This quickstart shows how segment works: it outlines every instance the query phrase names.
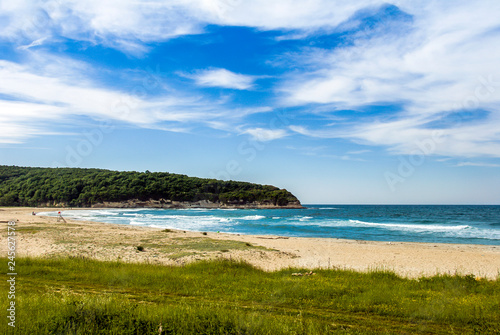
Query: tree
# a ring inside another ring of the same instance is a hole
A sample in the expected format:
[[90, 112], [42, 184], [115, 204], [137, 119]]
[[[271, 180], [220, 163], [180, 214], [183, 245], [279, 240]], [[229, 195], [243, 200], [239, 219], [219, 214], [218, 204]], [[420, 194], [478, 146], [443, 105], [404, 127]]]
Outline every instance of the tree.
[[157, 200], [161, 199], [177, 201], [187, 201], [192, 202], [202, 200], [225, 203], [248, 204], [256, 201], [276, 204], [280, 206], [284, 206], [290, 203], [299, 203], [296, 197], [289, 192], [269, 185], [261, 185], [243, 182], [196, 178], [183, 175], [158, 172], [121, 172], [98, 169], [56, 168], [39, 168], [8, 166], [0, 166], [0, 206], [35, 206], [48, 203], [87, 207], [105, 201], [123, 201], [135, 199], [144, 200]]

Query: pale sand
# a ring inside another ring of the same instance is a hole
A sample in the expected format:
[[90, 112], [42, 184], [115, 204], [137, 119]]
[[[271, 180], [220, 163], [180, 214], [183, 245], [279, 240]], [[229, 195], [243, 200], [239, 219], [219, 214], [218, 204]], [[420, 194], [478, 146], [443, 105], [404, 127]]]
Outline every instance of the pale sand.
[[[458, 274], [497, 279], [500, 273], [500, 246], [422, 243], [378, 242], [320, 238], [287, 238], [276, 236], [256, 236], [215, 233], [185, 232], [181, 231], [165, 232], [160, 229], [93, 222], [76, 221], [58, 222], [57, 218], [31, 215], [32, 211], [65, 211], [61, 209], [18, 208], [0, 208], [0, 218], [2, 230], [0, 246], [0, 255], [7, 257], [7, 221], [16, 219], [16, 257], [28, 256], [35, 257], [57, 257], [62, 256], [87, 257], [103, 260], [120, 260], [128, 262], [145, 262], [169, 265], [181, 265], [195, 260], [221, 258], [242, 259], [257, 267], [268, 271], [292, 267], [308, 269], [323, 268], [335, 268], [365, 271], [376, 269], [390, 270], [402, 276], [413, 278], [438, 274]], [[205, 250], [201, 247], [189, 247], [194, 244], [199, 246], [208, 244], [214, 247]], [[235, 250], [229, 241], [242, 241]], [[145, 251], [139, 252], [136, 247], [141, 245], [145, 246]], [[245, 243], [260, 247], [247, 247]]]

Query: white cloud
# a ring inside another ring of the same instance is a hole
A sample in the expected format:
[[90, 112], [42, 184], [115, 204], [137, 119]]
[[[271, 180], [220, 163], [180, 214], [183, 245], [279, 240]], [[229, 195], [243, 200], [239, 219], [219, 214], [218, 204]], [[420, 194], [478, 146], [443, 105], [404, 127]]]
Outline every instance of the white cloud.
[[54, 128], [62, 121], [68, 121], [77, 116], [86, 116], [96, 120], [108, 120], [128, 123], [140, 127], [177, 131], [186, 131], [198, 125], [204, 125], [210, 127], [231, 129], [230, 125], [246, 115], [268, 111], [269, 107], [243, 108], [228, 108], [226, 101], [214, 101], [198, 95], [172, 90], [164, 92], [160, 95], [147, 95], [147, 88], [139, 85], [133, 92], [146, 93], [139, 95], [100, 86], [87, 76], [97, 70], [85, 63], [51, 55], [37, 54], [32, 61], [22, 65], [10, 61], [0, 60], [0, 94], [10, 99], [0, 101], [0, 123], [2, 127], [1, 143], [19, 143], [30, 137], [55, 132]]
[[28, 45], [24, 45], [17, 48], [21, 50], [26, 50], [33, 47], [42, 45], [43, 43], [47, 38], [45, 37], [41, 38], [40, 38], [34, 41]]
[[42, 135], [47, 133], [47, 130], [44, 130], [45, 122], [58, 118], [59, 111], [55, 108], [36, 104], [5, 101], [0, 101], [0, 143], [21, 143], [28, 138], [37, 135]]
[[43, 37], [52, 36], [62, 37], [99, 44], [118, 49], [129, 54], [139, 56], [148, 50], [143, 44], [152, 41], [162, 41], [184, 35], [201, 33], [203, 25], [199, 19], [185, 11], [190, 6], [189, 2], [179, 1], [149, 1], [145, 2], [129, 0], [121, 1], [114, 0], [104, 1], [93, 0], [85, 1], [79, 1], [71, 0], [62, 2], [55, 0], [44, 1], [32, 0], [22, 0], [13, 2], [1, 0], [0, 5], [5, 24], [0, 31], [0, 37], [23, 44]]
[[[231, 1], [225, 0], [209, 1], [192, 2], [195, 6], [199, 6], [203, 11], [199, 14], [210, 22], [224, 25], [245, 26], [257, 27], [264, 30], [287, 29], [295, 29], [312, 30], [323, 27], [335, 27], [344, 21], [355, 13], [360, 9], [377, 5], [382, 5], [384, 1], [374, 0], [342, 1], [333, 2], [326, 0], [312, 0], [308, 1], [294, 0], [283, 0], [267, 1], [263, 0], [247, 1], [235, 0]], [[212, 4], [217, 3], [221, 4], [228, 3], [222, 13], [211, 10], [209, 6], [202, 4]]]
[[461, 162], [463, 163], [459, 163], [455, 166], [460, 167], [468, 166], [479, 167], [488, 167], [499, 168], [500, 166], [500, 164], [484, 163], [466, 162]]
[[282, 129], [272, 129], [256, 128], [252, 128], [244, 131], [243, 133], [251, 135], [254, 139], [258, 141], [263, 142], [279, 139], [287, 136], [288, 134], [286, 130]]
[[498, 122], [475, 125], [466, 125], [448, 129], [429, 129], [421, 127], [419, 122], [414, 123], [409, 120], [399, 121], [376, 124], [370, 124], [360, 125], [352, 134], [344, 136], [355, 140], [364, 142], [366, 144], [372, 144], [388, 146], [392, 152], [399, 154], [419, 154], [458, 157], [500, 157], [500, 128]]
[[219, 68], [214, 69], [210, 69], [199, 71], [192, 75], [183, 75], [185, 76], [194, 79], [198, 85], [202, 86], [211, 87], [218, 87], [242, 90], [246, 90], [251, 89], [256, 78], [255, 76], [252, 76], [235, 73], [225, 69]]
[[[298, 63], [299, 68], [309, 67], [308, 71], [295, 70], [286, 75], [277, 91], [284, 106], [303, 106], [319, 112], [323, 106], [329, 106], [328, 110], [351, 109], [362, 110], [364, 106], [381, 103], [402, 105], [405, 111], [392, 114], [390, 120], [375, 116], [351, 120], [339, 120], [336, 127], [313, 128], [294, 125], [288, 131], [318, 138], [345, 138], [365, 144], [386, 146], [395, 153], [410, 153], [418, 148], [417, 142], [431, 138], [435, 129], [427, 126], [429, 122], [440, 120], [447, 112], [467, 107], [488, 110], [489, 114], [482, 119], [443, 126], [441, 140], [431, 154], [446, 156], [500, 157], [500, 73], [497, 66], [500, 55], [500, 37], [499, 33], [500, 2], [457, 0], [451, 5], [446, 2], [395, 0], [393, 4], [412, 16], [412, 22], [400, 27], [395, 23], [371, 34], [358, 33], [351, 36], [353, 41], [335, 49], [307, 48], [290, 58], [290, 64]], [[129, 55], [141, 57], [151, 49], [148, 43], [162, 41], [181, 36], [202, 33], [205, 26], [211, 24], [255, 27], [261, 30], [283, 29], [292, 38], [301, 38], [319, 30], [330, 31], [356, 28], [358, 21], [349, 19], [361, 10], [373, 10], [386, 3], [378, 0], [342, 1], [313, 0], [309, 1], [289, 0], [264, 1], [208, 0], [137, 1], [133, 0], [87, 1], [28, 0], [10, 1], [0, 0], [2, 23], [0, 39], [11, 43], [20, 50], [35, 55], [35, 46], [53, 43], [65, 38], [115, 48]], [[228, 102], [217, 101], [193, 94], [173, 91], [161, 97], [136, 97], [116, 89], [104, 87], [92, 79], [92, 72], [98, 71], [87, 64], [45, 54], [44, 59], [21, 64], [5, 61], [0, 62], [0, 93], [18, 102], [2, 101], [6, 110], [0, 110], [0, 118], [9, 116], [9, 110], [35, 113], [22, 125], [14, 121], [2, 120], [4, 135], [7, 123], [11, 129], [24, 129], [8, 136], [19, 139], [44, 132], [41, 111], [52, 118], [80, 115], [123, 121], [146, 127], [162, 127], [172, 129], [187, 129], [191, 123], [203, 123], [227, 130], [230, 120], [270, 108], [230, 109]], [[190, 75], [199, 85], [244, 90], [251, 89], [258, 77], [234, 73], [225, 69], [210, 69]], [[286, 136], [287, 131], [276, 132], [260, 128], [250, 128], [247, 134], [272, 139]]]
[[313, 130], [310, 129], [304, 126], [291, 125], [291, 126], [287, 127], [292, 131], [301, 135], [318, 138], [337, 138], [341, 137], [340, 135], [329, 129]]
[[207, 24], [256, 27], [264, 30], [287, 29], [298, 29], [309, 31], [324, 27], [335, 27], [344, 21], [359, 10], [371, 6], [381, 5], [385, 2], [379, 0], [339, 1], [334, 4], [327, 0], [302, 1], [298, 0], [276, 0], [271, 2], [262, 0], [251, 1], [231, 0], [172, 0], [168, 1], [156, 0], [143, 1], [127, 0], [90, 0], [84, 1], [70, 0], [62, 2], [55, 0], [44, 1], [38, 0], [24, 0], [14, 1], [0, 0], [0, 7], [5, 24], [0, 31], [0, 38], [16, 41], [21, 46], [43, 37], [60, 36], [67, 38], [99, 44], [114, 48], [135, 56], [141, 56], [148, 50], [144, 43], [162, 41], [180, 36], [201, 33]]
[[[387, 146], [394, 152], [408, 154], [419, 148], [415, 143], [431, 138], [435, 127], [428, 127], [429, 123], [441, 120], [443, 136], [431, 154], [447, 156], [465, 156], [469, 157], [488, 156], [500, 157], [500, 73], [497, 68], [500, 57], [500, 36], [499, 32], [500, 3], [481, 1], [472, 3], [464, 1], [454, 2], [453, 6], [438, 2], [419, 3], [399, 1], [401, 8], [414, 17], [410, 27], [403, 26], [400, 33], [393, 31], [380, 35], [356, 39], [354, 44], [331, 50], [308, 48], [301, 54], [293, 56], [292, 61], [311, 67], [309, 71], [297, 71], [284, 80], [278, 92], [282, 94], [282, 103], [287, 106], [307, 106], [311, 104], [327, 104], [335, 109], [353, 109], [362, 111], [365, 106], [373, 104], [398, 104], [403, 106], [403, 112], [393, 113], [389, 121], [383, 116], [359, 114], [354, 126], [346, 123], [343, 130], [327, 127], [312, 129], [297, 127], [293, 131], [309, 136], [327, 138], [346, 138], [366, 144]], [[490, 115], [470, 121], [455, 123], [446, 119], [447, 112], [465, 109], [485, 109]]]
[[360, 150], [350, 151], [346, 153], [349, 155], [360, 155], [371, 152], [371, 150], [363, 149], [364, 150]]

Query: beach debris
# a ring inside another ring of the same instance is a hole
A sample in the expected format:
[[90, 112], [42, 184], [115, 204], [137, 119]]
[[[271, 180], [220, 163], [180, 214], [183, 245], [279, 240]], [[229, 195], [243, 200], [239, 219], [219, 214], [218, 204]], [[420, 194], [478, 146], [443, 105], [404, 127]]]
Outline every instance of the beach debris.
[[315, 275], [317, 274], [312, 271], [309, 272], [303, 273], [292, 273], [292, 276], [308, 276]]

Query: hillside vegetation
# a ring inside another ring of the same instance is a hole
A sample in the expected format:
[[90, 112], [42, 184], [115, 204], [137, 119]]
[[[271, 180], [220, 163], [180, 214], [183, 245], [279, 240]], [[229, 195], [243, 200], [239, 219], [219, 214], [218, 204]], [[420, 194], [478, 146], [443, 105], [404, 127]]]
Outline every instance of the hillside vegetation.
[[288, 206], [300, 207], [300, 203], [296, 197], [286, 190], [272, 186], [233, 181], [226, 181], [189, 177], [184, 175], [161, 172], [123, 172], [100, 169], [65, 168], [45, 168], [6, 166], [0, 166], [0, 206], [45, 206], [49, 205], [79, 207], [88, 207], [97, 206], [106, 202], [124, 202], [132, 200], [145, 201], [155, 200], [160, 201], [159, 206], [163, 207], [175, 206], [175, 203], [186, 202], [193, 203], [202, 201], [209, 202], [213, 204], [237, 206], [255, 205], [283, 207]]

